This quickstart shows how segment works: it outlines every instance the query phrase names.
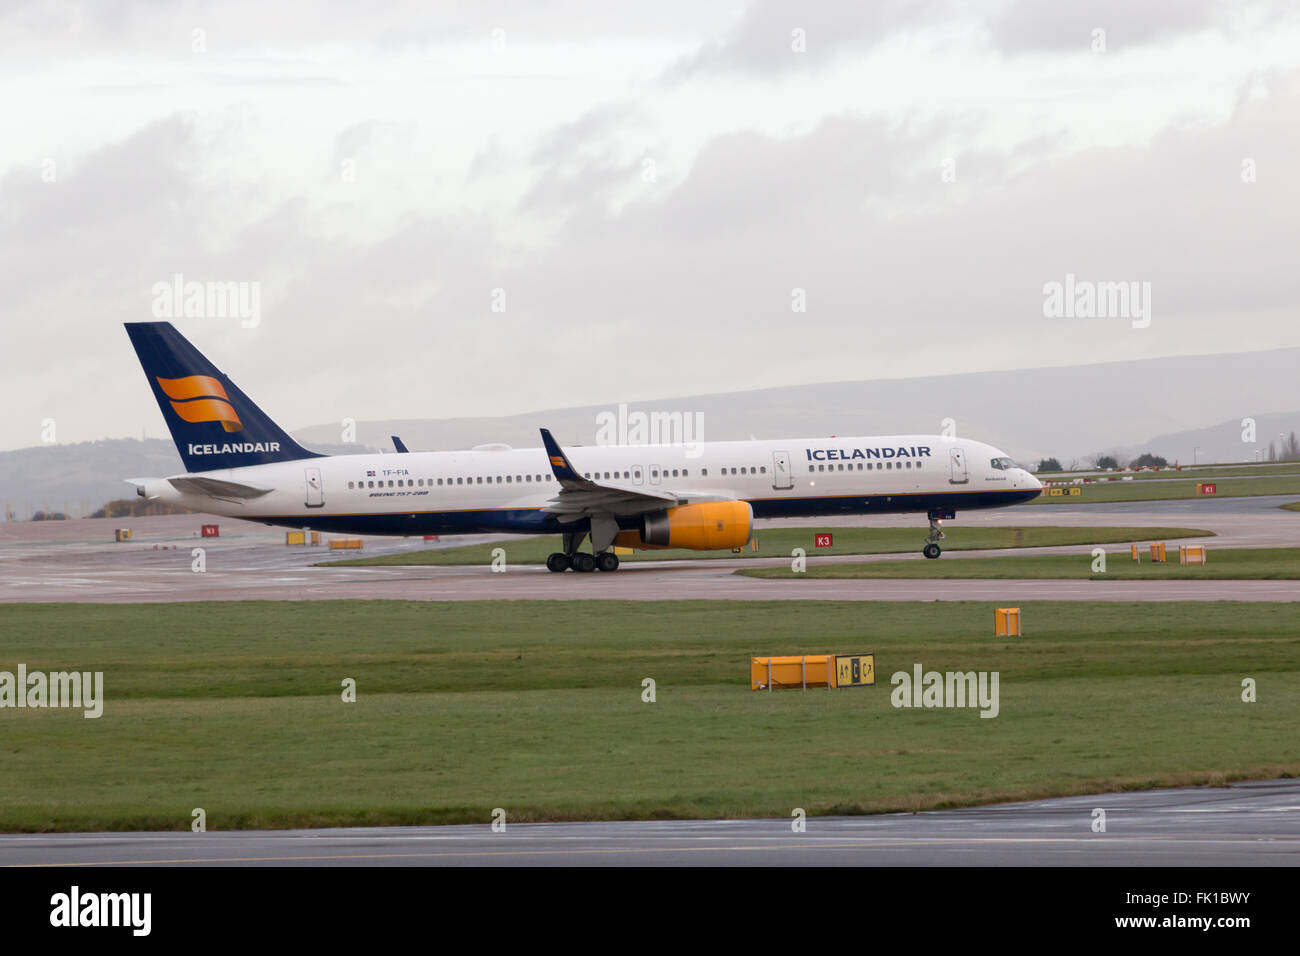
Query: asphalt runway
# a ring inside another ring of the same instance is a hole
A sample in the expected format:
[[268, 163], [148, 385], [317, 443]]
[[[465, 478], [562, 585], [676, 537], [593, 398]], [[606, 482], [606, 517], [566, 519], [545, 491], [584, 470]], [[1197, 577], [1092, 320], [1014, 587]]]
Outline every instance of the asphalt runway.
[[[494, 833], [489, 825], [276, 831], [0, 835], [0, 866], [442, 866], [1254, 866], [1300, 865], [1300, 780], [1288, 779], [1210, 788], [1169, 789], [1073, 797], [948, 811], [852, 817], [808, 817], [805, 832], [793, 833], [791, 819], [507, 824], [504, 832]], [[1105, 833], [1093, 832], [1096, 809], [1105, 810]]]
[[[0, 835], [0, 865], [872, 865], [1300, 865], [1300, 781], [1285, 780], [1210, 789], [1166, 790], [1059, 799], [934, 813], [808, 819], [806, 833], [792, 833], [789, 820], [510, 824], [504, 834], [479, 826], [286, 831]], [[485, 567], [314, 568], [311, 564], [336, 556], [321, 548], [286, 548], [282, 530], [222, 518], [220, 538], [199, 539], [200, 515], [124, 520], [0, 524], [0, 602], [375, 598], [429, 600], [545, 598], [939, 600], [1298, 600], [1300, 581], [770, 581], [734, 576], [733, 568], [788, 561], [785, 557], [628, 563], [614, 575], [553, 575], [543, 569], [517, 566], [500, 575]], [[1215, 531], [1212, 548], [1300, 546], [1300, 515], [1276, 507], [1295, 496], [1266, 497], [1017, 508], [959, 516], [958, 525], [1187, 525]], [[919, 545], [925, 524], [914, 516], [881, 517], [781, 523], [818, 528], [862, 525], [916, 528]], [[425, 548], [420, 540], [366, 538], [365, 555]], [[921, 560], [918, 555], [817, 557], [817, 561]], [[129, 544], [112, 543], [112, 527], [131, 525], [137, 537]], [[1094, 808], [1107, 810], [1107, 833], [1091, 832]], [[205, 548], [207, 571], [191, 571], [192, 547]], [[1021, 549], [1015, 553], [1089, 553], [1082, 548]], [[507, 538], [465, 537], [434, 543], [447, 546]], [[948, 552], [944, 560], [1003, 552]]]
[[[921, 600], [1300, 601], [1299, 581], [904, 580], [765, 580], [733, 575], [734, 569], [788, 563], [786, 556], [625, 563], [616, 574], [552, 574], [539, 566], [516, 565], [496, 574], [488, 566], [320, 568], [311, 565], [345, 555], [322, 548], [285, 547], [284, 531], [234, 519], [181, 515], [155, 518], [0, 524], [0, 602], [157, 602], [254, 599], [295, 600], [341, 599], [462, 600], [536, 599]], [[1103, 524], [1194, 526], [1215, 532], [1216, 537], [1185, 539], [1183, 543], [1208, 543], [1211, 548], [1300, 546], [1300, 514], [1277, 508], [1295, 495], [1104, 504], [1028, 506], [959, 515], [958, 526], [1089, 526]], [[855, 526], [916, 527], [918, 548], [924, 537], [924, 519], [916, 516], [877, 516], [779, 522], [812, 528]], [[364, 555], [417, 550], [426, 546], [420, 539], [366, 537]], [[925, 560], [918, 555], [818, 556], [810, 546], [809, 562]], [[1016, 554], [1076, 554], [1087, 561], [1091, 546], [1015, 549]], [[437, 546], [512, 540], [504, 535], [444, 538]], [[121, 544], [112, 541], [113, 526], [131, 525], [136, 538]], [[1010, 553], [1006, 551], [947, 552], [941, 561]], [[211, 521], [221, 524], [220, 538], [199, 538], [199, 525]], [[193, 572], [193, 548], [204, 548], [205, 572]]]

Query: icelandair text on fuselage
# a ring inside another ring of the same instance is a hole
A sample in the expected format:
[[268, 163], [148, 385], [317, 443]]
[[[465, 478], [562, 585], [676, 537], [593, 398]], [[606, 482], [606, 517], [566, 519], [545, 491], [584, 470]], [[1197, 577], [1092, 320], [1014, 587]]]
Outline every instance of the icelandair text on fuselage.
[[202, 455], [252, 453], [277, 452], [280, 450], [280, 442], [247, 442], [245, 443], [203, 444], [188, 443], [188, 454], [193, 455]]
[[806, 456], [808, 461], [844, 461], [856, 459], [882, 459], [931, 457], [931, 450], [929, 446], [901, 446], [897, 448], [863, 448], [845, 449], [841, 448], [823, 449], [806, 449]]

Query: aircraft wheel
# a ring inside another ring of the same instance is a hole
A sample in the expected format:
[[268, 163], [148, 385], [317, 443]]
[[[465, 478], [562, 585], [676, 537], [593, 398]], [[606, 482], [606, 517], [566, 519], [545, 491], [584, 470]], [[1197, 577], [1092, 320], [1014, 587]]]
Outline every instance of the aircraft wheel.
[[927, 543], [923, 550], [923, 555], [928, 559], [936, 559], [940, 557], [941, 549], [939, 545], [935, 543]]
[[567, 554], [556, 552], [549, 555], [546, 562], [547, 569], [552, 572], [562, 572], [568, 569], [571, 563]]
[[595, 557], [596, 569], [602, 572], [612, 572], [617, 570], [620, 562], [617, 556], [611, 552], [603, 552]]
[[594, 571], [596, 566], [596, 561], [592, 554], [581, 552], [571, 555], [571, 560], [572, 566], [575, 571], [584, 573]]

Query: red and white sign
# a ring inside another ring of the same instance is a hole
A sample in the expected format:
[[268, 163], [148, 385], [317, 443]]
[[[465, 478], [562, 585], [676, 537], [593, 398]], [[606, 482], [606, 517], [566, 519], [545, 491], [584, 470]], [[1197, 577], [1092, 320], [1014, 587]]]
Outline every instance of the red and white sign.
[[1216, 483], [1201, 483], [1197, 485], [1199, 494], [1217, 494], [1217, 487]]
[[206, 524], [201, 526], [201, 537], [219, 537], [219, 526], [215, 524]]
[[815, 535], [815, 547], [820, 548], [828, 548], [833, 546], [833, 535], [830, 533], [819, 533]]

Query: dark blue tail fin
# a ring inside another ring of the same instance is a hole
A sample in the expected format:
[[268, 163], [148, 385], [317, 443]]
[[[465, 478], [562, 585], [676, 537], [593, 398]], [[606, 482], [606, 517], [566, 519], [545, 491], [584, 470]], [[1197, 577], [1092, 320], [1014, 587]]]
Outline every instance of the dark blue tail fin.
[[168, 322], [125, 323], [125, 326], [187, 471], [194, 472], [319, 457], [298, 445]]

